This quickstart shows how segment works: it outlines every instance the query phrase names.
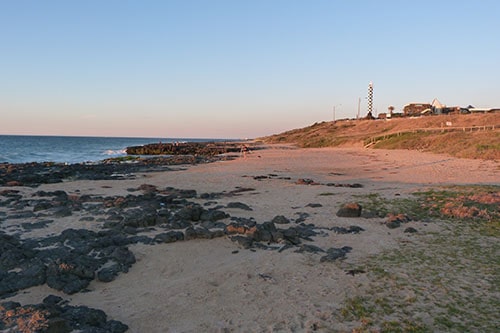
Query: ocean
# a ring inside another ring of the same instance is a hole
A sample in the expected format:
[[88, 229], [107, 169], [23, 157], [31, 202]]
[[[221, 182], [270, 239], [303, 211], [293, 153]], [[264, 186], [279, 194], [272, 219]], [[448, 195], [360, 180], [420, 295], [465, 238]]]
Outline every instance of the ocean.
[[127, 156], [125, 151], [126, 147], [143, 145], [151, 143], [187, 142], [232, 141], [221, 139], [198, 139], [166, 138], [138, 138], [116, 137], [88, 137], [66, 136], [33, 136], [11, 135], [0, 135], [0, 163], [54, 162], [74, 164], [75, 163], [98, 162], [108, 158]]

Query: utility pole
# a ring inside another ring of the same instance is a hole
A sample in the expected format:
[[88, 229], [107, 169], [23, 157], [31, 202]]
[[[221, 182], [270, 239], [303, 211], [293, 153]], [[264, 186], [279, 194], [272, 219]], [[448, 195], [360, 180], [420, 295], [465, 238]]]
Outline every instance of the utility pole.
[[359, 97], [358, 100], [358, 104], [357, 117], [355, 118], [359, 119], [360, 115], [360, 111], [361, 97]]
[[337, 121], [336, 120], [336, 108], [337, 106], [341, 106], [343, 104], [337, 104], [339, 105], [334, 105], [333, 108], [333, 122]]

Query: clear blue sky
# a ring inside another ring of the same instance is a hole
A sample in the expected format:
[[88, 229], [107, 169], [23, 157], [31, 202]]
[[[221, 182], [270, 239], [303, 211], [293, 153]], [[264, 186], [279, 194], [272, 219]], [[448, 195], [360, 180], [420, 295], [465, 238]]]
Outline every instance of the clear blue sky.
[[486, 107], [500, 106], [500, 1], [438, 1], [401, 1], [242, 0], [168, 1], [82, 0], [78, 1], [0, 0], [0, 134], [90, 135], [113, 136], [234, 138], [253, 138], [332, 119], [334, 105], [337, 118], [355, 118], [361, 97], [361, 115], [365, 116], [367, 90], [370, 80], [374, 85], [374, 107], [377, 113], [386, 112], [388, 105], [394, 105], [398, 111], [408, 102], [431, 102], [436, 96], [443, 104], [452, 105]]

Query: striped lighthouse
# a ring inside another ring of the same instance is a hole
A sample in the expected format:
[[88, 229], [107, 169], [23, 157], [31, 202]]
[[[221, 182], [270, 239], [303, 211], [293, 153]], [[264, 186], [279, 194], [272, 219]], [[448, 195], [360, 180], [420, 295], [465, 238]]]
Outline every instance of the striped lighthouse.
[[366, 118], [371, 119], [373, 119], [373, 84], [374, 83], [370, 82], [368, 88], [368, 98], [367, 96], [368, 104], [368, 113]]

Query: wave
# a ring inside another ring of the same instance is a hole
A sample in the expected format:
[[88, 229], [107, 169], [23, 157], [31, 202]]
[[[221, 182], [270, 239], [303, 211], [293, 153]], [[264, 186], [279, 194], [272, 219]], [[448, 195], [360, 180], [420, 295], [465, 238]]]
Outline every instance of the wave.
[[107, 150], [103, 153], [106, 155], [111, 156], [118, 155], [122, 155], [126, 154], [126, 149], [121, 149], [119, 150]]

